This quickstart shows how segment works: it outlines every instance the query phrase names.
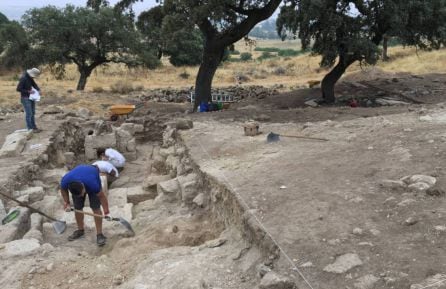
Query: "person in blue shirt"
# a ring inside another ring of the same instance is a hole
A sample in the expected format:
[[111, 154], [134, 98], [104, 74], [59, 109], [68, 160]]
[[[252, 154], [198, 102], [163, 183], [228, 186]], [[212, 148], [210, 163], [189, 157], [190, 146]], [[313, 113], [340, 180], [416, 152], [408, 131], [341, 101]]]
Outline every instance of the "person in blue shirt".
[[[104, 215], [106, 218], [109, 214], [109, 207], [107, 198], [102, 189], [99, 170], [96, 166], [90, 165], [78, 165], [62, 177], [60, 185], [61, 189], [61, 194], [64, 201], [64, 209], [69, 211], [71, 207], [69, 193], [71, 193], [75, 210], [83, 210], [86, 197], [88, 195], [90, 206], [95, 214], [102, 215], [101, 204], [104, 211]], [[75, 216], [78, 229], [73, 232], [68, 238], [69, 242], [84, 236], [84, 214], [75, 212]], [[106, 242], [106, 238], [102, 232], [102, 218], [94, 217], [97, 234], [97, 242], [98, 246], [103, 246]]]

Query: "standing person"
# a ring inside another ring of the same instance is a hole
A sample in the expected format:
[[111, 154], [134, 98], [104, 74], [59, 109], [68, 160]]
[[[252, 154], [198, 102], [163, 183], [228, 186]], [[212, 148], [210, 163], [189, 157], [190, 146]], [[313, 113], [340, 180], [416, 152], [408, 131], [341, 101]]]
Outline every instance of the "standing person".
[[98, 148], [97, 151], [97, 157], [101, 159], [109, 162], [114, 166], [117, 168], [123, 168], [125, 164], [126, 161], [124, 156], [116, 150], [115, 150], [111, 148], [104, 149], [106, 148]]
[[41, 132], [41, 129], [38, 129], [35, 123], [35, 101], [30, 100], [30, 94], [35, 94], [37, 90], [40, 94], [41, 90], [33, 79], [40, 75], [40, 71], [36, 68], [32, 68], [27, 70], [21, 77], [17, 86], [16, 91], [20, 92], [21, 98], [21, 102], [23, 106], [25, 112], [25, 116], [26, 124], [28, 131], [32, 131], [37, 133]]
[[[62, 177], [60, 185], [61, 187], [61, 192], [64, 202], [64, 209], [69, 211], [70, 207], [69, 191], [71, 194], [75, 210], [83, 210], [86, 197], [88, 195], [91, 208], [95, 214], [102, 215], [101, 204], [104, 211], [104, 215], [106, 218], [109, 214], [109, 207], [107, 198], [102, 189], [99, 173], [99, 169], [95, 166], [91, 165], [78, 165]], [[73, 232], [68, 238], [69, 241], [73, 241], [83, 236], [84, 236], [84, 214], [75, 212], [75, 216], [78, 229]], [[94, 217], [97, 235], [97, 245], [102, 246], [106, 244], [106, 238], [103, 234], [102, 229], [102, 218], [98, 217]]]

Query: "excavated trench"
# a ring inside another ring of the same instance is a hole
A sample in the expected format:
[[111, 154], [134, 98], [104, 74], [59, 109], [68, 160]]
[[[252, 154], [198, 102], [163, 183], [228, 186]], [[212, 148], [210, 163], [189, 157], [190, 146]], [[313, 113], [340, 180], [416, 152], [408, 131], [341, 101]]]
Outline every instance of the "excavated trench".
[[[92, 284], [97, 288], [252, 288], [258, 285], [262, 276], [273, 268], [279, 256], [278, 248], [233, 193], [225, 185], [203, 172], [192, 161], [178, 131], [191, 128], [192, 122], [182, 119], [166, 122], [159, 120], [145, 119], [124, 123], [112, 129], [106, 122], [85, 122], [77, 119], [63, 122], [50, 138], [45, 148], [17, 171], [14, 177], [3, 186], [3, 191], [16, 192], [30, 191], [27, 202], [48, 214], [67, 221], [67, 232], [57, 236], [49, 222], [23, 208], [22, 218], [18, 220], [20, 228], [10, 241], [25, 239], [36, 239], [41, 246], [38, 250], [12, 255], [2, 255], [0, 245], [0, 259], [6, 259], [5, 267], [13, 270], [18, 258], [26, 255], [28, 268], [20, 270], [23, 274], [20, 278], [4, 272], [0, 280], [12, 288], [91, 288]], [[102, 248], [96, 247], [93, 219], [86, 217], [86, 238], [69, 243], [66, 238], [75, 228], [74, 214], [63, 212], [57, 185], [65, 172], [79, 163], [91, 162], [92, 144], [97, 142], [103, 145], [117, 146], [125, 151], [128, 161], [120, 177], [108, 187], [108, 196], [112, 213], [124, 217], [130, 221], [136, 233], [133, 237], [118, 223], [104, 222], [104, 231], [108, 238], [108, 244]], [[39, 190], [39, 197], [35, 196], [34, 190]]]

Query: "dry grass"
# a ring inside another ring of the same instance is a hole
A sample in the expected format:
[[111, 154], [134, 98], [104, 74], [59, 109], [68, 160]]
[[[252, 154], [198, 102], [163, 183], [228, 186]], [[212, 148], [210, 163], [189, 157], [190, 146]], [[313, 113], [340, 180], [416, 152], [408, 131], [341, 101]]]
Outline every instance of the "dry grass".
[[[105, 107], [107, 103], [119, 101], [119, 99], [110, 100], [111, 91], [117, 85], [142, 89], [167, 88], [178, 88], [191, 87], [195, 85], [195, 76], [199, 67], [174, 68], [165, 61], [163, 67], [156, 70], [134, 69], [129, 70], [124, 65], [111, 65], [97, 68], [88, 81], [85, 93], [68, 93], [76, 87], [78, 76], [75, 66], [68, 66], [65, 80], [57, 80], [49, 74], [48, 69], [43, 69], [43, 75], [37, 80], [44, 93], [49, 92], [60, 97], [70, 98], [75, 97], [77, 102], [69, 106], [83, 106], [92, 107], [92, 102], [101, 107]], [[270, 86], [281, 84], [287, 87], [292, 87], [305, 84], [310, 80], [320, 80], [328, 72], [319, 68], [320, 57], [311, 56], [307, 54], [296, 57], [278, 58], [272, 58], [260, 62], [255, 59], [262, 54], [258, 51], [254, 51], [242, 41], [236, 44], [236, 49], [242, 52], [251, 52], [255, 60], [244, 62], [224, 62], [217, 71], [214, 80], [214, 86], [218, 87], [236, 85], [236, 76], [242, 76], [246, 81], [241, 85], [257, 85]], [[444, 66], [446, 62], [446, 50], [427, 52], [417, 52], [413, 48], [392, 47], [389, 52], [392, 61], [384, 63], [378, 63], [378, 67], [389, 72], [410, 72], [416, 74], [431, 73], [435, 72], [442, 73], [446, 72]], [[15, 89], [19, 72], [0, 73], [0, 106], [8, 106], [19, 103], [19, 98]], [[278, 41], [259, 41], [256, 46], [263, 47], [277, 47], [283, 49], [288, 48], [299, 49], [299, 43], [295, 41], [282, 42]], [[348, 74], [362, 69], [358, 63], [349, 67]], [[188, 73], [189, 77], [183, 77]]]

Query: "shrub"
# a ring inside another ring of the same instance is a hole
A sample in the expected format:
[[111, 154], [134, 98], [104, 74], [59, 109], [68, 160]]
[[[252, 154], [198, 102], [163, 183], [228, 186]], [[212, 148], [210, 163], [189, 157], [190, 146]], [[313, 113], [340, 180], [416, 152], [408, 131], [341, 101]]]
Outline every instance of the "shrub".
[[238, 55], [241, 53], [237, 50], [234, 50], [229, 52], [231, 53], [229, 54], [234, 55]]
[[93, 87], [92, 91], [95, 93], [101, 93], [105, 91], [102, 87], [98, 86], [100, 87]]
[[187, 72], [185, 71], [179, 74], [180, 79], [181, 78], [184, 79], [188, 79], [190, 76], [191, 75]]
[[243, 52], [245, 53], [241, 53], [240, 56], [240, 60], [243, 61], [248, 61], [252, 59], [252, 54], [248, 52]]
[[262, 56], [260, 56], [256, 59], [263, 61], [261, 60], [269, 59], [274, 57], [276, 56], [267, 51], [263, 51], [261, 55]]
[[286, 69], [282, 67], [278, 66], [280, 67], [275, 68], [273, 72], [276, 75], [285, 75], [286, 73]]
[[116, 93], [120, 93], [124, 94], [129, 93], [135, 90], [132, 84], [128, 83], [124, 81], [119, 81], [111, 85], [111, 92]]
[[253, 50], [257, 51], [270, 52], [279, 52], [280, 50], [279, 48], [269, 47], [257, 47]]
[[303, 53], [300, 51], [292, 49], [284, 49], [279, 51], [278, 52], [278, 56], [285, 57], [290, 57], [297, 56]]

